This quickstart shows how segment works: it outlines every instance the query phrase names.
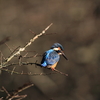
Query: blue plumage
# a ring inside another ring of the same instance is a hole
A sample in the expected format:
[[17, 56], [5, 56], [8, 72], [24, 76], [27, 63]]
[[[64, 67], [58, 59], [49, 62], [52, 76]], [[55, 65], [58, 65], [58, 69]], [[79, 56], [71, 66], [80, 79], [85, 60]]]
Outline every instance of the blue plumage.
[[59, 48], [58, 47], [62, 50], [64, 50], [63, 46], [62, 45], [58, 43], [53, 43], [55, 44], [51, 46], [51, 49], [55, 48]]
[[57, 62], [59, 61], [60, 57], [56, 51], [52, 49], [51, 49], [47, 51], [46, 51], [43, 56], [43, 58], [41, 62], [41, 64], [44, 68], [45, 67], [49, 65], [53, 65]]
[[55, 68], [60, 58], [60, 55], [63, 55], [66, 60], [68, 60], [64, 53], [63, 52], [64, 49], [62, 45], [58, 43], [54, 43], [53, 47], [52, 45], [51, 48], [51, 49], [47, 51], [43, 54], [43, 57], [41, 63], [42, 68], [43, 67], [47, 67], [53, 69]]

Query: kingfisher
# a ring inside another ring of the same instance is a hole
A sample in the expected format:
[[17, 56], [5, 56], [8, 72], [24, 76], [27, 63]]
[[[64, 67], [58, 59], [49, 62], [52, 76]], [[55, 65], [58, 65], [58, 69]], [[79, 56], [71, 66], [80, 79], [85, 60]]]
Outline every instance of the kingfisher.
[[64, 50], [63, 46], [59, 43], [54, 43], [49, 50], [44, 53], [43, 56], [41, 63], [41, 67], [44, 67], [51, 68], [53, 71], [57, 65], [58, 61], [60, 60], [60, 55], [62, 55], [67, 61], [68, 59], [66, 56], [63, 51], [64, 51]]

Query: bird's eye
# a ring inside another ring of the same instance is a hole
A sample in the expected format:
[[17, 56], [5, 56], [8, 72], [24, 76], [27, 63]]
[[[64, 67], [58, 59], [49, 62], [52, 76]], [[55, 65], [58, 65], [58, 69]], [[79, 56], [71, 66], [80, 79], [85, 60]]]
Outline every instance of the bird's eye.
[[61, 50], [57, 50], [57, 53], [61, 53]]

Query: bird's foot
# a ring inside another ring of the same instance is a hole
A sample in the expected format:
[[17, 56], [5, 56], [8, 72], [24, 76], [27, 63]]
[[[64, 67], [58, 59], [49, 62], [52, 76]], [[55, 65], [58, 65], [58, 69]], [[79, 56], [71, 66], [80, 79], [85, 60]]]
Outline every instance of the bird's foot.
[[56, 68], [51, 68], [52, 71], [56, 70], [54, 69]]

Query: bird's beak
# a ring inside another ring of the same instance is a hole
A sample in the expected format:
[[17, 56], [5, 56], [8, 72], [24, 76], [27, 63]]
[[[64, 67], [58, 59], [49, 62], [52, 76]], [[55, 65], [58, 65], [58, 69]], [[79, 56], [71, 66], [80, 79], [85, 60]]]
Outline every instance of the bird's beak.
[[67, 60], [68, 60], [68, 59], [64, 53], [65, 52], [61, 51], [63, 57]]

